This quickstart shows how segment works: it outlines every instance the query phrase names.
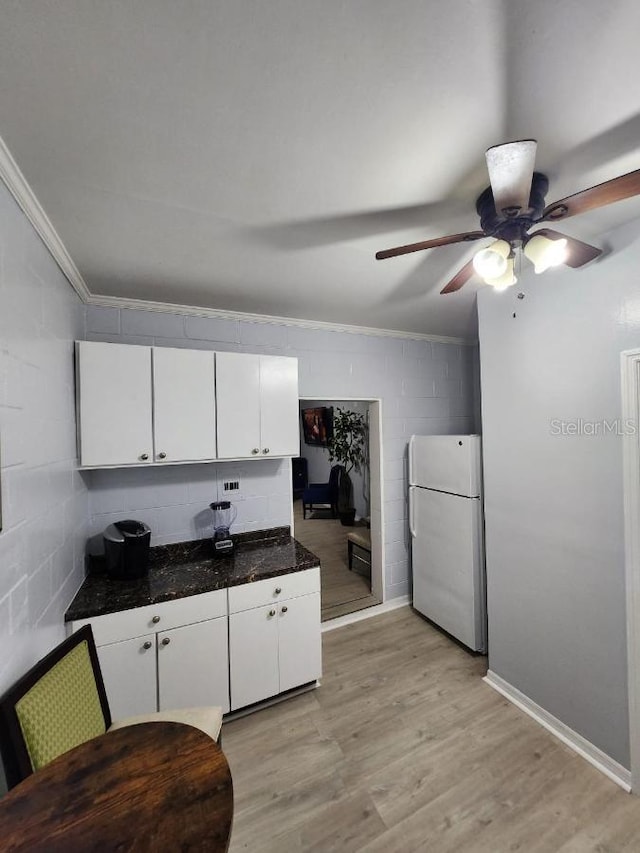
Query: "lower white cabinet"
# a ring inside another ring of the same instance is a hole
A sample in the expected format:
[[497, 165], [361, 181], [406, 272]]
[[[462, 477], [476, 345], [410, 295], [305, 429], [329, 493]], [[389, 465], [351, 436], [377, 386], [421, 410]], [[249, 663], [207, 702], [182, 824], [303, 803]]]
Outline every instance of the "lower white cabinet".
[[217, 618], [157, 634], [158, 698], [158, 710], [165, 710], [212, 705], [223, 707], [223, 712], [229, 711], [228, 641], [227, 618]]
[[279, 693], [278, 642], [277, 612], [272, 605], [232, 614], [230, 618], [230, 661], [231, 705], [232, 709], [238, 709]]
[[229, 642], [231, 699], [231, 709], [236, 710], [301, 685], [317, 680], [321, 675], [320, 582], [319, 568], [301, 572], [230, 589]]
[[166, 710], [207, 705], [219, 705], [225, 714], [229, 709], [227, 589], [216, 591], [113, 613], [70, 623], [73, 632], [88, 622], [92, 628], [112, 718], [116, 720], [128, 716]]
[[91, 623], [112, 717], [115, 721], [130, 716], [180, 708], [213, 705], [220, 706], [225, 714], [319, 679], [321, 674], [320, 568], [313, 568], [247, 584], [72, 622], [71, 631]]
[[157, 694], [156, 653], [156, 639], [155, 634], [135, 638], [97, 647], [99, 661], [112, 718], [116, 720], [135, 715], [150, 713], [156, 710]]
[[321, 615], [320, 593], [318, 592], [287, 601], [281, 605], [278, 615], [278, 655], [279, 685], [280, 693], [310, 681], [315, 680], [321, 676], [321, 642], [320, 623]]

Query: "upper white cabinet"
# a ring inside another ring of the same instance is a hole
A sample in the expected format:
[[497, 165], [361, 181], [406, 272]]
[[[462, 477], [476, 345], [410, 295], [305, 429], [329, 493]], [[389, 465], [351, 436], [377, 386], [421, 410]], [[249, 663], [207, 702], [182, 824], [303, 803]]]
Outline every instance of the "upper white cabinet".
[[216, 353], [216, 383], [218, 410], [218, 458], [290, 456], [299, 454], [299, 427], [297, 359], [287, 357], [226, 353]]
[[77, 342], [79, 439], [81, 466], [92, 467], [206, 461], [222, 458], [264, 458], [270, 456], [296, 456], [299, 452], [297, 359], [293, 358], [91, 342]]
[[80, 448], [81, 464], [85, 466], [122, 465], [141, 463], [153, 460], [151, 363], [151, 348], [98, 342], [77, 342], [77, 357], [78, 413], [80, 425]]
[[218, 404], [218, 419], [217, 428], [219, 457], [235, 458], [261, 454], [260, 426], [260, 356], [231, 353], [217, 353], [216, 364], [216, 389]]
[[286, 456], [298, 456], [300, 451], [299, 424], [298, 371], [298, 360], [290, 357], [260, 356], [261, 441], [263, 454]]
[[185, 461], [214, 459], [216, 455], [215, 420], [216, 413], [214, 352], [168, 348], [153, 348], [154, 457], [157, 462]]

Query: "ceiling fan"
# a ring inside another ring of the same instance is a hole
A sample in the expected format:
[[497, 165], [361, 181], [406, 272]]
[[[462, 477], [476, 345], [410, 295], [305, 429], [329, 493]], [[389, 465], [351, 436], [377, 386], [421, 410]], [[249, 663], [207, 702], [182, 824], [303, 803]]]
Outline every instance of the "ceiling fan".
[[490, 147], [486, 152], [490, 184], [476, 200], [481, 230], [455, 234], [380, 251], [375, 256], [379, 260], [450, 244], [469, 242], [488, 237], [494, 237], [494, 242], [479, 251], [442, 289], [442, 294], [458, 291], [476, 273], [497, 289], [503, 289], [516, 282], [514, 270], [515, 250], [521, 248], [525, 256], [532, 262], [537, 273], [561, 263], [576, 269], [599, 256], [603, 250], [544, 226], [529, 234], [534, 225], [545, 222], [554, 222], [640, 194], [640, 170], [623, 175], [544, 206], [549, 178], [534, 169], [537, 142], [533, 140], [520, 140]]

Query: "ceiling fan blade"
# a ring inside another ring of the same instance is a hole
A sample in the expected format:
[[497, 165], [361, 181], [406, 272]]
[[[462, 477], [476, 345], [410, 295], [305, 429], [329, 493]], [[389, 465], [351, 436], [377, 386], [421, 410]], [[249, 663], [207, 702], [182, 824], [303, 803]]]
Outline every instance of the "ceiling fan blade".
[[536, 231], [531, 236], [538, 234], [547, 237], [552, 240], [565, 239], [567, 242], [567, 258], [564, 262], [564, 264], [573, 268], [578, 268], [593, 260], [602, 254], [602, 250], [589, 244], [583, 242], [574, 238], [551, 229], [543, 228]]
[[440, 246], [462, 242], [470, 242], [488, 236], [482, 231], [473, 231], [456, 234], [397, 247], [377, 252], [375, 258], [380, 260]]
[[462, 288], [474, 274], [473, 261], [469, 261], [466, 265], [461, 268], [456, 274], [440, 292], [441, 294], [445, 294], [455, 292]]
[[640, 195], [640, 170], [636, 170], [582, 191], [553, 203], [546, 207], [540, 220], [556, 221], [592, 210], [633, 196]]
[[487, 167], [497, 215], [502, 218], [510, 218], [529, 208], [529, 201], [537, 147], [536, 140], [520, 140], [490, 147], [486, 152]]

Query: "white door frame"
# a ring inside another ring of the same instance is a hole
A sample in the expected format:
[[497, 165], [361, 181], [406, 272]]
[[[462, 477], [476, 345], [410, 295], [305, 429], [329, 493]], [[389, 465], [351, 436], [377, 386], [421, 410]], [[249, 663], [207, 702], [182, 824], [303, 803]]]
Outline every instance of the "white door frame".
[[623, 466], [625, 549], [628, 680], [631, 788], [633, 793], [640, 793], [640, 586], [640, 437], [638, 428], [640, 424], [640, 349], [621, 352], [622, 390]]
[[330, 397], [305, 394], [300, 396], [299, 401], [315, 401], [322, 403], [339, 401], [350, 402], [365, 402], [369, 404], [369, 479], [371, 534], [371, 593], [383, 603], [386, 601], [385, 566], [384, 505], [384, 487], [382, 441], [382, 398], [334, 395]]

